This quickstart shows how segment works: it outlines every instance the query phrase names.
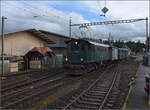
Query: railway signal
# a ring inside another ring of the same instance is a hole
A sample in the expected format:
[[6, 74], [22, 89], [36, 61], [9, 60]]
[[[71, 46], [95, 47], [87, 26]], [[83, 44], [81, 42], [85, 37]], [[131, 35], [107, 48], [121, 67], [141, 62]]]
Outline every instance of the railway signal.
[[105, 7], [101, 10], [105, 15], [106, 13], [106, 11], [107, 13], [109, 9], [106, 7]]

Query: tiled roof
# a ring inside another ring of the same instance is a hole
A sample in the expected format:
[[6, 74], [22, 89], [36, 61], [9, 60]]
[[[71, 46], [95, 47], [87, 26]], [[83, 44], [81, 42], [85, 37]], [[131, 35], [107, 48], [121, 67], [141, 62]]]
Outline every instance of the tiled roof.
[[31, 52], [38, 52], [43, 55], [46, 53], [52, 53], [52, 50], [50, 48], [46, 47], [35, 47], [28, 52], [28, 53]]
[[41, 32], [49, 35], [55, 35], [59, 37], [62, 37], [68, 39], [72, 39], [68, 36], [67, 36], [60, 34], [55, 33], [42, 30], [38, 30]]
[[40, 38], [40, 39], [45, 41], [49, 44], [55, 44], [55, 42], [50, 39], [47, 35], [43, 33], [38, 30], [34, 29], [27, 29], [29, 30], [25, 30], [16, 32], [9, 33], [4, 35], [8, 35], [20, 32], [28, 32], [37, 37]]
[[50, 44], [55, 44], [54, 41], [51, 40], [48, 36], [41, 32], [35, 29], [31, 29], [29, 30], [25, 30], [36, 36], [40, 38], [41, 39], [42, 39]]

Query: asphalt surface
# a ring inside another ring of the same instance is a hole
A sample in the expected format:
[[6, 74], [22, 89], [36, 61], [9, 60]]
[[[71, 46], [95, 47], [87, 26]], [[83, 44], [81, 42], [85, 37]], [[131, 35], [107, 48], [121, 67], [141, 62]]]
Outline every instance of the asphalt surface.
[[[150, 67], [143, 66], [142, 64], [141, 64], [138, 69], [136, 77], [135, 84], [132, 88], [128, 99], [126, 105], [126, 109], [124, 110], [150, 110], [150, 97], [146, 94], [144, 89], [145, 83], [145, 75], [149, 73], [150, 73]], [[138, 60], [140, 60], [139, 58]]]

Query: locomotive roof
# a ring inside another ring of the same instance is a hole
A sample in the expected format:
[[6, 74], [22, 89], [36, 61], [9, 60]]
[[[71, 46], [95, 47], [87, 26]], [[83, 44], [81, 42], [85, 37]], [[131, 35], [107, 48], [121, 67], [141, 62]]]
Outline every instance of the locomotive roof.
[[87, 40], [81, 39], [72, 39], [68, 41], [65, 42], [68, 43], [72, 41], [82, 41], [87, 42], [94, 45], [105, 47], [110, 47], [110, 45], [99, 43]]

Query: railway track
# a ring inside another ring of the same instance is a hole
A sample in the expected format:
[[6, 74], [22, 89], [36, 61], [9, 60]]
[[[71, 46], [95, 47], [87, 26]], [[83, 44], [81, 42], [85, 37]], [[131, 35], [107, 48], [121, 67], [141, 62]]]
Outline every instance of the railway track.
[[34, 79], [33, 77], [33, 79], [29, 77], [30, 78], [23, 80], [25, 79], [19, 79], [21, 80], [14, 82], [16, 83], [9, 84], [11, 83], [7, 84], [4, 84], [6, 85], [1, 84], [2, 88], [1, 86], [1, 94], [4, 95], [8, 94], [8, 93], [22, 89], [28, 86], [42, 82], [44, 80], [48, 80], [49, 78], [61, 73], [65, 72], [63, 71], [55, 73], [52, 74], [49, 74], [48, 72], [43, 75], [44, 76], [40, 75], [39, 78]]
[[40, 76], [38, 75], [46, 73], [46, 71], [42, 72], [44, 71], [35, 71], [31, 72], [28, 72], [20, 74], [15, 74], [7, 76], [5, 76], [6, 79], [1, 80], [2, 85], [3, 84], [7, 84], [18, 81], [18, 80], [23, 79], [23, 78], [31, 75], [35, 75]]
[[15, 74], [8, 76], [6, 76], [6, 79], [2, 80], [0, 77], [1, 83], [2, 86], [6, 86], [13, 85], [19, 82], [20, 81], [24, 80], [24, 81], [31, 77], [32, 75], [32, 79], [34, 76], [35, 79], [42, 76], [47, 75], [50, 73], [57, 73], [53, 71], [56, 71], [54, 70], [49, 71], [51, 70], [47, 71], [36, 71], [30, 72], [19, 74]]
[[5, 109], [9, 109], [16, 108], [17, 106], [17, 110], [19, 108], [25, 108], [27, 103], [29, 102], [27, 101], [30, 101], [36, 98], [39, 98], [40, 95], [45, 93], [53, 89], [62, 85], [63, 85], [63, 82], [59, 81], [62, 80], [67, 76], [63, 75], [62, 76], [58, 76], [54, 78], [54, 77], [50, 79], [37, 84], [38, 85], [31, 85], [21, 90], [17, 91], [15, 91], [6, 95], [2, 95], [1, 98], [2, 105], [1, 105], [2, 107], [0, 108]]
[[[114, 107], [115, 97], [111, 97], [112, 95], [112, 94], [117, 97], [119, 93], [119, 91], [116, 91], [115, 86], [116, 85], [119, 83], [119, 77], [118, 68], [111, 68], [109, 69], [108, 69], [104, 72], [102, 74], [97, 80], [92, 83], [89, 87], [76, 97], [73, 97], [72, 101], [63, 108], [63, 110], [70, 109], [97, 109], [101, 110], [105, 108], [112, 108]], [[113, 75], [112, 73], [113, 70]]]

